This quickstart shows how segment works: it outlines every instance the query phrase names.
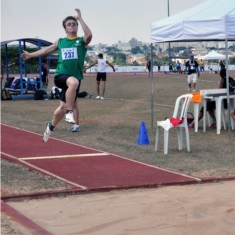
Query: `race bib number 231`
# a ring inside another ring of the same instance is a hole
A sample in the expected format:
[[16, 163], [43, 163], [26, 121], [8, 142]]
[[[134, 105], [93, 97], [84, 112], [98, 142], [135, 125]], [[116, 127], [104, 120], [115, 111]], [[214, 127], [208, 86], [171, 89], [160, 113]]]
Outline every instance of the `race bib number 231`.
[[62, 51], [62, 58], [63, 60], [72, 59], [77, 59], [78, 57], [77, 53], [77, 49], [75, 48], [64, 48], [60, 50]]

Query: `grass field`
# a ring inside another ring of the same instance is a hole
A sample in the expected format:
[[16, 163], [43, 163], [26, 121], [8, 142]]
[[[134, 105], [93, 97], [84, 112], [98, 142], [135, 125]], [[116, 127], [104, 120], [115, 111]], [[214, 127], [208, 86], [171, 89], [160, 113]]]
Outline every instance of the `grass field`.
[[[235, 166], [234, 149], [235, 131], [226, 131], [222, 129], [220, 135], [217, 135], [215, 129], [207, 129], [207, 133], [202, 131], [202, 122], [199, 123], [199, 132], [190, 131], [191, 153], [186, 152], [185, 139], [182, 152], [178, 150], [176, 131], [175, 129], [170, 130], [169, 147], [169, 155], [163, 155], [163, 133], [161, 133], [159, 145], [160, 149], [157, 153], [154, 148], [156, 125], [156, 121], [172, 116], [176, 98], [182, 94], [187, 93], [187, 86], [186, 75], [174, 74], [154, 74], [153, 85], [153, 128], [152, 124], [151, 101], [151, 89], [152, 85], [151, 80], [146, 74], [117, 74], [108, 74], [106, 87], [105, 100], [95, 100], [96, 92], [96, 83], [95, 76], [86, 75], [81, 86], [81, 91], [86, 91], [94, 97], [90, 99], [79, 99], [81, 132], [77, 133], [72, 133], [68, 131], [69, 125], [62, 121], [56, 128], [53, 137], [104, 151], [110, 152], [121, 156], [190, 175], [201, 177], [222, 177], [235, 175]], [[59, 100], [46, 100], [40, 101], [18, 99], [14, 101], [7, 101], [1, 102], [1, 123], [38, 133], [43, 133], [45, 121], [51, 120], [53, 112], [59, 103]], [[220, 78], [218, 74], [202, 74], [197, 84], [197, 89], [218, 88]], [[151, 143], [148, 145], [140, 145], [136, 144], [140, 125], [142, 121], [146, 124], [147, 132]], [[53, 78], [50, 78], [49, 89], [53, 86]], [[193, 107], [191, 104], [189, 112], [193, 112]]]

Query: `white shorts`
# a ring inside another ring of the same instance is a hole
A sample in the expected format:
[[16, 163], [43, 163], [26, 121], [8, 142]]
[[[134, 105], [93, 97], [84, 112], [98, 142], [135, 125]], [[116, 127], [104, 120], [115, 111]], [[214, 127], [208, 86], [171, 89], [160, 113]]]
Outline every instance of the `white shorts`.
[[187, 78], [188, 84], [189, 84], [193, 82], [194, 83], [198, 82], [197, 81], [198, 76], [197, 73], [193, 73], [193, 74], [188, 75], [188, 80]]

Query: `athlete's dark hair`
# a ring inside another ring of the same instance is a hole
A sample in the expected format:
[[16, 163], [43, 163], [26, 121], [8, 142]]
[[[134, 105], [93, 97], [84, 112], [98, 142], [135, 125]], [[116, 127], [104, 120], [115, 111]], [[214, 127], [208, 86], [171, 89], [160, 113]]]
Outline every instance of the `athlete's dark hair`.
[[68, 20], [72, 20], [76, 22], [77, 26], [78, 24], [78, 23], [76, 19], [74, 18], [76, 17], [70, 16], [66, 17], [63, 21], [62, 24], [65, 30], [66, 27], [66, 23]]

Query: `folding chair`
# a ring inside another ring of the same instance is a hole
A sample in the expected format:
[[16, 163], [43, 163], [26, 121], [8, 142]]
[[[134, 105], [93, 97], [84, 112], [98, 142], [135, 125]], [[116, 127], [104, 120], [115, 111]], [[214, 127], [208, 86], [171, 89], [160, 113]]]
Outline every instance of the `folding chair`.
[[[173, 118], [182, 120], [182, 121], [179, 125], [175, 126], [177, 127], [178, 145], [178, 149], [181, 150], [182, 150], [182, 130], [184, 127], [186, 136], [187, 151], [190, 152], [190, 143], [188, 127], [187, 118], [187, 114], [191, 99], [193, 95], [191, 94], [184, 94], [186, 95], [182, 95], [176, 99], [174, 111], [173, 116]], [[164, 154], [168, 154], [168, 149], [169, 129], [168, 130], [164, 129]], [[160, 131], [161, 126], [162, 128], [161, 121], [157, 121], [156, 135], [155, 146], [155, 151], [159, 150], [158, 149], [158, 144]], [[181, 112], [178, 111], [181, 109]], [[179, 112], [179, 116], [178, 114]]]

